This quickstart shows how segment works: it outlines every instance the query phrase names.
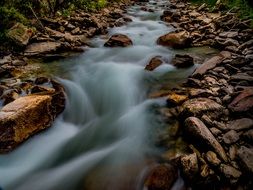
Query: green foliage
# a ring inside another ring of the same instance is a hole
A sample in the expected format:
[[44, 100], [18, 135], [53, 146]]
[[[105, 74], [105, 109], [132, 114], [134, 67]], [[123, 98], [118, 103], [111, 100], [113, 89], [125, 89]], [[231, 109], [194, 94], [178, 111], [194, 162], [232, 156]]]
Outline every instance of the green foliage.
[[[248, 18], [253, 19], [253, 7], [251, 6], [250, 5], [251, 0], [221, 0], [221, 4], [222, 2], [226, 7], [228, 10], [233, 9], [237, 9], [240, 17], [243, 18]], [[214, 6], [216, 4], [217, 0], [190, 0], [194, 3], [205, 3], [211, 6]]]

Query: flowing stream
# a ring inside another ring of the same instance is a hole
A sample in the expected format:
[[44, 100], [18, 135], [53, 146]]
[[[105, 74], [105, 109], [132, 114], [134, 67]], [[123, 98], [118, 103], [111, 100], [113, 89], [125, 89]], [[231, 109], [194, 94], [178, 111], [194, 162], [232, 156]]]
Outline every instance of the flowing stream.
[[123, 48], [107, 48], [103, 47], [105, 40], [103, 36], [92, 39], [93, 47], [77, 57], [71, 58], [61, 62], [62, 73], [68, 73], [70, 80], [59, 79], [65, 87], [68, 97], [66, 110], [55, 122], [51, 128], [31, 138], [12, 153], [0, 156], [0, 186], [5, 190], [80, 190], [84, 189], [91, 190], [126, 190], [143, 189], [143, 180], [148, 167], [152, 164], [154, 155], [159, 151], [154, 145], [152, 138], [152, 132], [160, 126], [152, 109], [155, 106], [161, 106], [165, 104], [164, 100], [147, 99], [147, 95], [151, 90], [151, 86], [158, 86], [163, 81], [174, 83], [179, 82], [187, 76], [191, 70], [178, 70], [168, 64], [164, 64], [152, 72], [144, 70], [145, 66], [152, 57], [160, 55], [170, 60], [175, 53], [171, 49], [155, 45], [158, 37], [173, 30], [173, 28], [160, 21], [160, 16], [168, 2], [164, 0], [155, 1], [151, 0], [145, 6], [154, 10], [154, 12], [141, 11], [141, 5], [135, 5], [128, 8], [127, 15], [134, 21], [124, 26], [110, 29], [109, 36], [115, 33], [122, 33], [127, 35], [133, 40], [134, 46]]

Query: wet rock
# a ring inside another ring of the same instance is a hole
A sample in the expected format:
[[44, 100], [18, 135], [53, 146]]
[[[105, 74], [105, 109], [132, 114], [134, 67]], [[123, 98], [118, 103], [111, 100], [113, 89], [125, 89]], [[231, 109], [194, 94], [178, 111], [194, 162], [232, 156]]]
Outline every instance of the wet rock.
[[50, 87], [35, 85], [37, 86], [33, 86], [31, 89], [31, 93], [33, 94], [38, 93], [46, 93], [51, 94], [55, 93], [55, 89], [54, 88], [50, 88]]
[[13, 89], [7, 89], [9, 90], [5, 90], [0, 98], [3, 100], [3, 104], [5, 105], [17, 99], [18, 97], [19, 99], [19, 94], [17, 90]]
[[172, 32], [162, 36], [158, 38], [157, 42], [159, 45], [166, 46], [174, 48], [183, 48], [190, 47], [191, 45], [191, 39], [189, 33], [186, 31], [183, 31], [179, 32]]
[[173, 65], [178, 68], [185, 68], [190, 67], [194, 65], [193, 59], [194, 58], [188, 55], [186, 55], [176, 54], [172, 61], [172, 65]]
[[239, 135], [236, 131], [232, 130], [230, 130], [230, 131], [223, 135], [223, 141], [227, 144], [231, 144], [237, 142], [239, 139]]
[[192, 75], [192, 76], [197, 77], [199, 77], [206, 73], [207, 71], [214, 68], [220, 64], [221, 64], [223, 60], [230, 57], [231, 56], [230, 52], [222, 51], [224, 52], [222, 52], [218, 55], [211, 58], [204, 62], [202, 65], [198, 67]]
[[158, 67], [163, 63], [162, 57], [160, 56], [156, 56], [152, 58], [147, 65], [146, 64], [145, 70], [152, 71], [156, 69]]
[[7, 35], [7, 37], [13, 40], [17, 45], [23, 47], [21, 46], [26, 46], [28, 43], [33, 34], [33, 31], [22, 24], [20, 23], [16, 23], [12, 28], [8, 30]]
[[11, 64], [13, 66], [24, 66], [28, 64], [24, 61], [22, 60], [13, 60]]
[[227, 161], [227, 157], [225, 152], [223, 148], [213, 135], [205, 125], [202, 121], [195, 117], [190, 117], [185, 120], [186, 131], [188, 135], [195, 138], [195, 140], [197, 139], [204, 143], [203, 145], [206, 145], [213, 149], [215, 153], [216, 153], [223, 159], [221, 160]]
[[232, 130], [238, 131], [245, 130], [249, 129], [253, 127], [253, 120], [249, 118], [241, 118], [243, 119], [234, 120], [227, 123], [227, 127]]
[[182, 110], [181, 114], [184, 116], [198, 116], [203, 115], [206, 113], [213, 116], [213, 117], [217, 117], [223, 113], [224, 113], [224, 107], [212, 100], [207, 98], [196, 98], [188, 100], [182, 104]]
[[145, 186], [147, 190], [153, 190], [170, 189], [176, 180], [178, 176], [177, 174], [177, 170], [172, 165], [168, 164], [162, 164], [155, 167], [150, 171], [148, 176], [145, 182]]
[[194, 177], [198, 172], [199, 171], [197, 155], [198, 154], [194, 153], [193, 154], [182, 156], [180, 162], [181, 160], [181, 165], [183, 173], [184, 174], [186, 178], [190, 179], [194, 178]]
[[24, 53], [25, 55], [29, 56], [33, 56], [43, 54], [51, 53], [56, 52], [61, 48], [62, 44], [61, 42], [41, 42], [39, 43], [35, 43], [28, 45]]
[[19, 98], [13, 102], [7, 105], [1, 110], [0, 115], [0, 135], [1, 139], [0, 144], [0, 151], [3, 152], [8, 151], [12, 149], [19, 144], [37, 132], [46, 128], [49, 127], [52, 122], [53, 118], [51, 114], [50, 108], [51, 102], [51, 97], [47, 95], [39, 96], [38, 94], [33, 96], [27, 96]]
[[127, 36], [123, 34], [116, 34], [112, 35], [108, 41], [103, 45], [106, 47], [125, 47], [133, 45], [132, 40]]
[[221, 162], [217, 157], [217, 156], [214, 152], [210, 151], [209, 150], [206, 154], [206, 158], [209, 163], [214, 166], [218, 166]]
[[253, 88], [248, 88], [244, 90], [239, 94], [239, 95], [234, 98], [232, 102], [228, 105], [228, 108], [233, 112], [245, 112], [250, 111], [253, 107]]
[[242, 174], [240, 171], [233, 167], [225, 164], [221, 164], [220, 169], [220, 171], [224, 174], [226, 178], [230, 179], [230, 180], [232, 183], [237, 181], [238, 179]]
[[166, 98], [167, 104], [170, 106], [174, 106], [182, 104], [182, 103], [188, 99], [188, 96], [184, 95], [181, 95], [176, 93], [173, 93], [169, 94]]
[[242, 168], [245, 168], [248, 172], [253, 173], [253, 148], [248, 148], [244, 146], [243, 146], [238, 149], [238, 153], [237, 155], [240, 162], [240, 165], [244, 167]]

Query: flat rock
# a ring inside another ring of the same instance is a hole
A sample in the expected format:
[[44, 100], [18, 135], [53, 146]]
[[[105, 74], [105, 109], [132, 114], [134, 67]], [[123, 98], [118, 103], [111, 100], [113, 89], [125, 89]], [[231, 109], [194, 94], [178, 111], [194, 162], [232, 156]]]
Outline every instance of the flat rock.
[[147, 65], [146, 64], [145, 70], [152, 71], [156, 69], [158, 67], [163, 63], [162, 57], [160, 56], [156, 56], [152, 58]]
[[43, 54], [56, 52], [61, 48], [62, 44], [61, 42], [41, 42], [39, 43], [35, 43], [28, 45], [26, 49], [25, 50], [24, 54], [28, 56], [31, 56]]
[[234, 75], [233, 74], [230, 78], [230, 81], [243, 81], [241, 80], [247, 81], [253, 83], [253, 76], [248, 75], [247, 73], [238, 73]]
[[185, 55], [177, 54], [176, 54], [174, 58], [172, 60], [172, 65], [173, 65], [178, 68], [185, 68], [190, 67], [194, 65], [193, 59], [194, 58], [186, 54]]
[[127, 36], [123, 34], [115, 34], [113, 35], [112, 35], [108, 41], [103, 45], [106, 47], [125, 47], [133, 45], [133, 43], [131, 39]]
[[196, 69], [192, 75], [192, 76], [197, 77], [201, 76], [207, 72], [208, 70], [212, 69], [221, 64], [224, 59], [231, 57], [231, 53], [226, 51], [221, 52], [219, 55], [218, 55], [211, 58], [206, 61]]
[[227, 128], [228, 128], [232, 130], [238, 131], [245, 130], [249, 129], [253, 127], [253, 120], [249, 118], [241, 118], [243, 119], [234, 120], [227, 123]]
[[166, 46], [174, 48], [183, 48], [190, 47], [191, 45], [191, 39], [189, 33], [186, 31], [183, 31], [179, 32], [172, 32], [162, 36], [158, 38], [157, 43], [159, 45]]
[[239, 135], [236, 131], [232, 130], [229, 131], [223, 135], [223, 141], [227, 144], [231, 144], [237, 142], [239, 139]]
[[253, 174], [253, 148], [248, 148], [244, 146], [243, 146], [239, 148], [237, 154], [238, 157], [241, 165], [249, 172]]
[[246, 88], [237, 96], [233, 99], [233, 100], [228, 106], [229, 109], [234, 112], [245, 112], [250, 111], [253, 107], [253, 88]]
[[224, 114], [224, 107], [213, 100], [206, 98], [196, 98], [188, 100], [182, 104], [182, 110], [181, 114], [184, 116], [198, 116], [203, 115], [207, 113], [212, 113], [212, 115], [213, 117], [221, 115], [223, 112]]
[[219, 155], [222, 160], [226, 162], [228, 160], [225, 152], [223, 148], [210, 131], [201, 120], [195, 117], [190, 117], [185, 120], [185, 122], [186, 130], [188, 135], [190, 135], [190, 136], [200, 140], [202, 142], [211, 148], [212, 148], [215, 153]]

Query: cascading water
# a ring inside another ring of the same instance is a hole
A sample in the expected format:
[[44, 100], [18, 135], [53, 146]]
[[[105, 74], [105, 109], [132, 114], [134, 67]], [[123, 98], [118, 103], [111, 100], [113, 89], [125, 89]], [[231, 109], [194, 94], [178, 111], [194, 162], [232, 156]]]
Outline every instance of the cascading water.
[[105, 41], [101, 38], [94, 39], [93, 43], [94, 47], [76, 58], [67, 60], [73, 62], [76, 66], [73, 70], [71, 80], [59, 79], [65, 87], [68, 97], [66, 109], [63, 115], [57, 119], [52, 128], [30, 139], [16, 150], [10, 154], [0, 156], [0, 186], [5, 190], [73, 190], [77, 189], [98, 190], [125, 190], [141, 189], [141, 179], [146, 166], [150, 161], [150, 156], [155, 150], [150, 141], [149, 133], [157, 124], [151, 110], [152, 105], [159, 104], [159, 100], [146, 100], [146, 96], [149, 89], [148, 82], [157, 80], [166, 73], [175, 69], [166, 63], [153, 72], [144, 71], [144, 67], [153, 56], [161, 55], [170, 59], [173, 53], [169, 49], [156, 45], [156, 40], [159, 36], [173, 30], [158, 20], [167, 1], [151, 1], [145, 5], [155, 10], [153, 13], [141, 11], [138, 5], [133, 6], [128, 9], [128, 14], [134, 21], [124, 26], [111, 29], [108, 34], [121, 33], [128, 35], [135, 45], [125, 48], [108, 48], [102, 47]]

